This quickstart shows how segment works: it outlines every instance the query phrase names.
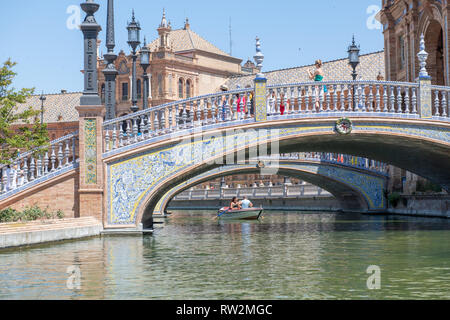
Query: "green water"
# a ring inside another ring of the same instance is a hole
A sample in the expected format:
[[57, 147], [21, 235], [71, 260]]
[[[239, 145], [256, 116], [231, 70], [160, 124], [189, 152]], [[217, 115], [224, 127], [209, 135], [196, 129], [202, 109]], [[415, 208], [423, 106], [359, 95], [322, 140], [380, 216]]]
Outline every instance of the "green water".
[[[317, 214], [268, 212], [261, 222], [236, 222], [218, 223], [212, 220], [213, 212], [176, 212], [164, 227], [157, 226], [153, 237], [108, 237], [22, 249], [0, 251], [0, 299], [450, 299], [450, 220], [397, 217], [375, 217], [341, 214]], [[379, 266], [381, 271], [381, 290], [367, 289], [367, 268], [371, 265]], [[78, 288], [67, 288], [68, 275], [67, 268], [71, 266], [78, 267], [81, 275]]]

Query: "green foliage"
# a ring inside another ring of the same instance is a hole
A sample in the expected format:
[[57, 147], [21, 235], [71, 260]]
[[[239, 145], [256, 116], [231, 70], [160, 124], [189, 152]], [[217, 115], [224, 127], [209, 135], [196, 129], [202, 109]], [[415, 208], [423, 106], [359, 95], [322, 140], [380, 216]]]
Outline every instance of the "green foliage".
[[[46, 125], [41, 123], [39, 118], [40, 110], [34, 110], [30, 107], [23, 111], [19, 111], [17, 105], [26, 103], [27, 98], [34, 93], [34, 89], [22, 89], [18, 91], [11, 86], [16, 75], [11, 69], [17, 64], [8, 59], [0, 69], [0, 164], [10, 164], [10, 160], [17, 157], [18, 153], [31, 150], [35, 148], [43, 146], [47, 144], [49, 140]], [[22, 125], [17, 129], [12, 127], [18, 124]]]
[[8, 208], [8, 209], [0, 211], [0, 223], [13, 222], [18, 221], [20, 217], [20, 213], [16, 210]]
[[30, 207], [26, 207], [22, 212], [10, 208], [0, 211], [0, 223], [12, 222], [23, 221], [33, 221], [45, 219], [45, 220], [56, 219], [63, 219], [65, 215], [64, 215], [63, 211], [59, 210], [53, 213], [48, 211], [48, 208], [43, 210], [37, 206]]
[[401, 196], [399, 193], [393, 192], [395, 193], [391, 193], [388, 197], [388, 200], [390, 205], [395, 208], [398, 204], [400, 200]]
[[56, 214], [57, 218], [60, 219], [64, 219], [65, 215], [63, 211], [62, 210], [58, 210]]

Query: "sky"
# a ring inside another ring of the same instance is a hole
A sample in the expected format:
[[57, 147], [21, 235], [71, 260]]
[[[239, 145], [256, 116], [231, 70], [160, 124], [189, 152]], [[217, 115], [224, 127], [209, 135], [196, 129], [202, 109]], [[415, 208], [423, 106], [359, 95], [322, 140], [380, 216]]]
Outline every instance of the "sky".
[[[141, 36], [146, 35], [148, 42], [158, 37], [157, 28], [161, 20], [163, 8], [174, 29], [183, 28], [186, 17], [189, 18], [191, 29], [207, 40], [226, 52], [230, 53], [230, 17], [232, 29], [232, 55], [243, 60], [243, 64], [255, 54], [255, 36], [261, 37], [262, 51], [265, 56], [263, 71], [268, 71], [312, 64], [318, 59], [326, 61], [347, 57], [347, 50], [353, 34], [361, 48], [361, 54], [383, 50], [383, 37], [381, 27], [374, 18], [381, 5], [381, 0], [279, 0], [275, 1], [241, 0], [218, 1], [212, 0], [115, 0], [116, 45], [115, 52], [122, 50], [129, 52], [126, 27], [133, 8], [142, 28]], [[83, 67], [83, 44], [81, 31], [75, 27], [84, 17], [84, 13], [78, 9], [82, 0], [17, 0], [11, 1], [1, 0], [0, 8], [3, 14], [0, 20], [0, 64], [10, 58], [19, 64], [14, 69], [18, 74], [13, 86], [17, 88], [35, 88], [36, 93], [59, 93], [62, 89], [72, 92], [83, 91], [83, 79], [80, 71]], [[105, 42], [107, 0], [96, 0], [101, 6], [96, 15], [97, 22], [104, 28], [98, 36], [102, 40], [101, 51], [106, 53]]]

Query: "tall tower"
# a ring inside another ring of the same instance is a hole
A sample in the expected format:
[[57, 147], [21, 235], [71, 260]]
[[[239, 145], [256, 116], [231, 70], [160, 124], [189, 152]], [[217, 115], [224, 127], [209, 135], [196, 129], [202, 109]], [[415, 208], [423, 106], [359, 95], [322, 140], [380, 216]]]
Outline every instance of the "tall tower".
[[115, 61], [118, 55], [114, 54], [115, 42], [114, 12], [114, 0], [108, 0], [107, 17], [106, 45], [108, 52], [104, 55], [107, 65], [103, 71], [105, 78], [105, 96], [106, 116], [106, 120], [110, 120], [116, 118], [116, 98], [115, 94], [116, 90], [116, 77], [118, 73], [115, 67]]
[[168, 50], [169, 48], [169, 43], [168, 38], [170, 31], [171, 33], [171, 28], [170, 24], [167, 23], [167, 21], [165, 13], [165, 9], [163, 9], [163, 16], [159, 27], [157, 30], [160, 37], [160, 45], [159, 50], [161, 51]]

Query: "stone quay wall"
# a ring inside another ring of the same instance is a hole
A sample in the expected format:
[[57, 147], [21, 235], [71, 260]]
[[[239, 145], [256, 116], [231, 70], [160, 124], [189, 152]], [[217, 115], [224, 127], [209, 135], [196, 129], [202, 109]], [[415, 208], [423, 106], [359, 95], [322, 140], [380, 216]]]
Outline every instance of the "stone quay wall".
[[402, 196], [397, 206], [388, 210], [392, 214], [417, 216], [450, 218], [450, 195], [413, 195], [409, 196]]

